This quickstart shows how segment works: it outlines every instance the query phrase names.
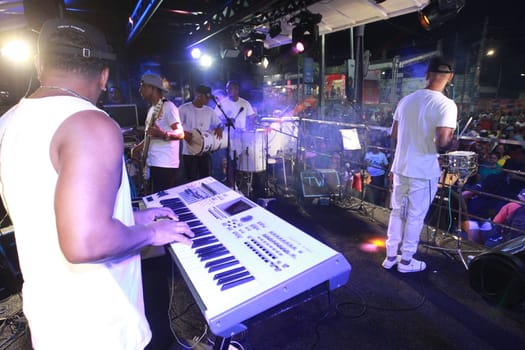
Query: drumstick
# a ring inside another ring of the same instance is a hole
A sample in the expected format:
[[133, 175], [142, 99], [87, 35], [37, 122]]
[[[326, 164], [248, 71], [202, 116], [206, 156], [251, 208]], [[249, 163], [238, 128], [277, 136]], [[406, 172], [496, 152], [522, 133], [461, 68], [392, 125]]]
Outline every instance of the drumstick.
[[473, 119], [472, 115], [468, 120], [464, 127], [458, 136], [458, 141], [461, 137], [465, 132], [472, 121]]

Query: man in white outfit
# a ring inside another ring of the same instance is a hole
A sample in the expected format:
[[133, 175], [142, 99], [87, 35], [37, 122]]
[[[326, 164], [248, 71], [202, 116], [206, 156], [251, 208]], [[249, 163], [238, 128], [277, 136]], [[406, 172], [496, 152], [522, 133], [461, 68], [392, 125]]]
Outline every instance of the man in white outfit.
[[[391, 135], [397, 142], [394, 159], [391, 170], [393, 177], [392, 209], [387, 232], [386, 257], [382, 264], [385, 269], [389, 269], [396, 265], [399, 272], [406, 273], [423, 271], [427, 264], [412, 257], [417, 250], [425, 216], [437, 191], [437, 186], [440, 175], [440, 167], [438, 161], [438, 151], [444, 151], [451, 145], [457, 120], [457, 105], [443, 93], [446, 87], [453, 77], [453, 66], [450, 60], [443, 57], [433, 57], [429, 63], [426, 75], [428, 86], [401, 99], [395, 111]], [[397, 255], [400, 248], [401, 256]]]
[[[185, 130], [185, 134], [182, 152], [186, 178], [186, 182], [197, 180], [211, 175], [211, 153], [202, 149], [198, 150], [192, 145], [199, 145], [199, 141], [194, 139], [195, 135], [203, 135], [204, 132], [209, 132], [213, 137], [216, 143], [221, 142], [223, 135], [223, 127], [218, 116], [217, 116], [212, 108], [208, 106], [211, 95], [211, 88], [204, 85], [199, 85], [195, 90], [195, 96], [192, 102], [188, 102], [179, 107], [179, 113], [183, 126]], [[203, 140], [200, 140], [201, 147], [204, 146]]]

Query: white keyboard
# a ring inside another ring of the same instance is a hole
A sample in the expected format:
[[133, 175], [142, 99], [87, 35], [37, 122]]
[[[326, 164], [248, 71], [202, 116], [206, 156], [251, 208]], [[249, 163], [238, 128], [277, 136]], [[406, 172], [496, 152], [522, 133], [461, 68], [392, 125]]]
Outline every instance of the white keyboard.
[[187, 222], [195, 233], [192, 247], [175, 243], [170, 245], [172, 255], [213, 333], [218, 336], [229, 337], [246, 329], [244, 321], [326, 281], [327, 291], [343, 285], [348, 281], [351, 267], [344, 256], [236, 192], [210, 177], [151, 195], [143, 198], [146, 207], [169, 206], [178, 214], [179, 220]]

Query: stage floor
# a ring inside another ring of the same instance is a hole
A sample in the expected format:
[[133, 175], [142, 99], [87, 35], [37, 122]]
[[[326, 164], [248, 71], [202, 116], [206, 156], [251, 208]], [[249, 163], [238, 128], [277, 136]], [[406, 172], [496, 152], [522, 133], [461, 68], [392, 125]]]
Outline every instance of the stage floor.
[[[386, 251], [381, 244], [386, 237], [386, 224], [388, 220], [388, 210], [363, 203], [355, 198], [338, 200], [327, 205], [312, 204], [312, 200], [300, 201], [295, 197], [278, 197], [267, 206], [269, 210], [333, 248], [343, 253], [352, 266], [349, 282], [331, 293], [331, 304], [326, 294], [319, 295], [272, 316], [249, 324], [247, 331], [233, 337], [233, 345], [237, 348], [266, 350], [271, 349], [292, 350], [319, 349], [484, 349], [525, 348], [525, 304], [503, 308], [486, 301], [470, 287], [467, 270], [454, 254], [456, 243], [450, 236], [438, 233], [436, 241], [439, 246], [450, 248], [452, 254], [445, 254], [433, 248], [433, 232], [425, 229], [422, 233], [422, 241], [430, 244], [421, 244], [418, 254], [427, 264], [427, 270], [421, 273], [407, 274], [385, 270], [380, 266]], [[173, 306], [171, 310], [174, 332], [181, 341], [199, 339], [201, 343], [197, 348], [209, 348], [209, 340], [215, 339], [212, 334], [205, 334], [205, 322], [180, 274], [176, 270], [173, 282]], [[1, 307], [9, 303], [9, 313], [16, 313], [21, 304], [16, 296], [2, 301]], [[18, 339], [2, 349], [27, 349], [23, 334]], [[482, 248], [471, 244], [463, 244], [464, 255], [476, 255]], [[0, 334], [0, 344], [4, 342], [7, 335], [5, 327]], [[174, 343], [171, 349], [183, 348]]]

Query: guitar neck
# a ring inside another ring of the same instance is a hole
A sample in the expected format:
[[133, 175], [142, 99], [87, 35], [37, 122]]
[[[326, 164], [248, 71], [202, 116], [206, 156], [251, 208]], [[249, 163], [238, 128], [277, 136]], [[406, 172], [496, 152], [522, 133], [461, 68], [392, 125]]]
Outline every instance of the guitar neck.
[[146, 161], [148, 154], [151, 137], [147, 134], [149, 128], [154, 125], [154, 124], [162, 112], [163, 107], [166, 100], [162, 97], [157, 103], [154, 108], [154, 110], [151, 118], [146, 126], [145, 130], [144, 143], [142, 155], [142, 165], [144, 166], [146, 165]]

